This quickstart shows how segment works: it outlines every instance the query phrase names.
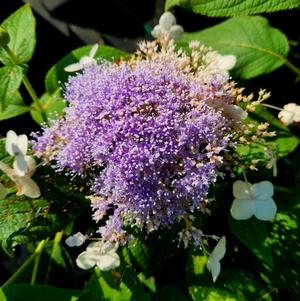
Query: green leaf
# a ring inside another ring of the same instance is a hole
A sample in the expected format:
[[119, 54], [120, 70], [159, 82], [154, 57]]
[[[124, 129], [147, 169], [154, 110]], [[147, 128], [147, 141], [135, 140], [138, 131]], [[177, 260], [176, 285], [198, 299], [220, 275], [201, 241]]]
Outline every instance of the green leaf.
[[74, 301], [78, 300], [80, 296], [84, 295], [84, 292], [77, 290], [71, 290], [59, 288], [54, 287], [45, 285], [15, 284], [17, 285], [13, 285], [3, 288], [3, 292], [8, 300], [15, 301], [22, 301], [26, 300], [39, 301], [51, 301], [55, 300], [64, 301]]
[[190, 297], [185, 283], [177, 282], [160, 288], [157, 292], [155, 301], [156, 300], [161, 300], [176, 301], [180, 300], [181, 301], [191, 301], [191, 297]]
[[[35, 29], [36, 23], [30, 7], [28, 4], [26, 4], [16, 11], [3, 22], [1, 26], [7, 31], [10, 37], [10, 41], [8, 45], [7, 45], [13, 53], [18, 64], [25, 63], [29, 62], [34, 52], [36, 42]], [[3, 48], [0, 48], [0, 61], [6, 65], [11, 64], [11, 60], [6, 52]]]
[[11, 101], [9, 98], [7, 102], [9, 103], [6, 108], [2, 111], [0, 111], [0, 121], [3, 120], [9, 119], [20, 115], [25, 113], [29, 111], [29, 107], [24, 104], [21, 94], [17, 91], [11, 98]]
[[240, 299], [237, 299], [235, 296], [228, 292], [224, 290], [213, 287], [195, 286], [193, 286], [189, 288], [189, 290], [193, 300], [197, 301], [201, 300], [210, 301], [218, 301], [216, 300], [223, 301], [240, 301]]
[[[89, 55], [92, 46], [85, 46], [80, 48], [79, 48], [72, 51], [51, 68], [48, 72], [46, 76], [45, 83], [47, 93], [52, 94], [57, 92], [57, 90], [60, 90], [60, 82], [63, 83], [67, 81], [68, 76], [75, 74], [73, 73], [64, 72], [64, 68], [69, 65], [75, 63], [79, 61], [81, 57]], [[112, 61], [119, 58], [126, 54], [120, 50], [114, 48], [109, 46], [100, 45], [95, 55], [95, 58], [100, 58], [105, 59], [109, 61]]]
[[7, 301], [7, 299], [2, 289], [0, 287], [0, 300], [3, 301]]
[[198, 14], [206, 15], [212, 17], [225, 17], [258, 14], [268, 12], [272, 12], [294, 8], [300, 5], [300, 0], [287, 0], [283, 1], [265, 0], [264, 1], [258, 0], [241, 0], [243, 1], [229, 0], [226, 1], [222, 0], [167, 0], [165, 5], [165, 9], [168, 10], [174, 6], [179, 6]]
[[116, 301], [114, 300], [123, 301], [151, 301], [149, 297], [145, 292], [136, 274], [130, 266], [122, 266], [115, 272], [107, 271], [109, 272], [102, 272], [96, 267], [92, 276], [87, 284], [85, 288], [88, 292], [87, 294], [80, 298], [80, 301], [98, 301], [102, 300], [109, 301]]
[[[53, 120], [57, 118], [57, 115], [61, 115], [63, 114], [63, 110], [66, 106], [66, 103], [60, 95], [60, 91], [58, 89], [56, 92], [50, 95], [46, 93], [40, 98], [40, 102], [43, 107], [45, 112], [48, 119], [49, 120]], [[44, 121], [41, 114], [38, 110], [35, 103], [32, 103], [30, 112], [32, 117], [36, 122], [40, 124], [44, 122]]]
[[265, 73], [269, 73], [281, 66], [285, 63], [289, 51], [289, 47], [287, 38], [280, 30], [271, 27], [267, 19], [259, 16], [253, 17], [238, 17], [230, 19], [217, 25], [199, 32], [190, 33], [186, 33], [183, 41], [188, 42], [192, 40], [198, 40], [202, 43], [209, 46], [223, 54], [232, 54], [237, 56], [237, 63], [233, 71], [233, 75], [247, 79], [255, 77]]
[[296, 149], [299, 144], [300, 141], [298, 137], [293, 135], [282, 135], [277, 138], [276, 137], [275, 141], [278, 147], [278, 153], [280, 157], [285, 156], [292, 152]]
[[1, 248], [9, 254], [11, 254], [11, 247], [14, 247], [9, 241], [10, 236], [14, 234], [19, 231], [25, 231], [30, 226], [34, 219], [37, 211], [38, 212], [39, 208], [43, 208], [47, 203], [43, 200], [35, 200], [20, 196], [11, 195], [4, 200], [0, 200], [0, 236]]
[[251, 252], [261, 260], [265, 262], [271, 266], [273, 266], [273, 258], [271, 249], [269, 244], [268, 233], [264, 222], [260, 221], [253, 217], [251, 219], [238, 221], [229, 216], [229, 225], [231, 230], [240, 241], [247, 247], [248, 247]]
[[1, 68], [0, 69], [0, 111], [6, 108], [15, 95], [22, 82], [23, 75], [22, 68], [18, 66], [6, 66]]

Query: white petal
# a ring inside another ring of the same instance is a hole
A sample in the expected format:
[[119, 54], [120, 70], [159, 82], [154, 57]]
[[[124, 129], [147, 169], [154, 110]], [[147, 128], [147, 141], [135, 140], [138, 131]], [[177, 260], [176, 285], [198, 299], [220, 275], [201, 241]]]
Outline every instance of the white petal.
[[176, 24], [176, 20], [175, 16], [171, 13], [170, 12], [166, 12], [160, 17], [159, 22], [159, 24], [163, 30], [168, 31], [169, 31], [172, 26]]
[[120, 259], [118, 254], [116, 253], [107, 253], [109, 254], [104, 254], [100, 256], [96, 263], [99, 268], [103, 271], [107, 271], [115, 268], [119, 266], [120, 264]]
[[23, 176], [27, 175], [28, 176], [32, 176], [34, 173], [36, 169], [36, 162], [33, 157], [29, 156], [18, 155], [15, 160], [13, 164], [13, 167], [16, 172], [17, 175], [22, 177]]
[[206, 263], [207, 268], [211, 273], [212, 274], [213, 282], [215, 282], [220, 273], [221, 269], [221, 266], [219, 261], [216, 261], [208, 259], [207, 264]]
[[15, 170], [18, 176], [25, 176], [26, 173], [28, 168], [27, 165], [27, 163], [25, 159], [25, 156], [21, 155], [17, 155], [13, 163], [13, 167]]
[[288, 125], [294, 122], [295, 113], [297, 109], [297, 104], [295, 103], [289, 103], [284, 106], [282, 111], [278, 114], [278, 118], [284, 125]]
[[151, 33], [154, 38], [159, 38], [162, 34], [162, 30], [160, 25], [156, 25], [153, 29]]
[[252, 185], [253, 197], [256, 200], [261, 200], [269, 198], [273, 196], [274, 192], [274, 188], [272, 183], [268, 181], [263, 181]]
[[73, 247], [76, 246], [76, 247], [80, 246], [85, 242], [88, 237], [87, 235], [83, 235], [81, 232], [77, 232], [77, 233], [73, 235], [68, 237], [65, 241], [65, 242], [69, 247]]
[[8, 155], [14, 156], [15, 154], [15, 150], [18, 139], [18, 137], [14, 131], [10, 130], [7, 132], [6, 139], [6, 151], [10, 154]]
[[87, 270], [95, 266], [98, 258], [99, 254], [93, 253], [95, 252], [84, 251], [77, 257], [76, 262], [77, 266], [82, 269]]
[[295, 111], [294, 120], [293, 118], [294, 122], [300, 122], [300, 106], [298, 105], [297, 104]]
[[209, 259], [213, 261], [217, 261], [221, 260], [224, 256], [226, 251], [226, 238], [227, 237], [223, 236], [221, 238], [210, 255], [209, 258]]
[[0, 200], [5, 199], [5, 198], [7, 195], [7, 191], [3, 184], [1, 182], [0, 184]]
[[82, 69], [82, 67], [80, 63], [76, 63], [69, 65], [64, 68], [65, 71], [68, 72], [74, 72], [78, 71]]
[[225, 70], [231, 70], [235, 65], [237, 60], [235, 55], [220, 55], [217, 60], [217, 64], [220, 69]]
[[91, 58], [93, 58], [95, 55], [98, 49], [99, 45], [98, 44], [94, 44], [90, 51], [89, 56]]
[[267, 198], [269, 199], [259, 200], [255, 200], [254, 205], [254, 213], [255, 217], [261, 220], [266, 221], [273, 220], [276, 214], [277, 208], [277, 207], [273, 199], [271, 198]]
[[96, 60], [90, 57], [86, 56], [82, 57], [80, 60], [80, 65], [83, 67], [80, 69], [83, 69], [90, 66], [91, 65], [96, 63]]
[[173, 25], [170, 30], [169, 32], [170, 38], [174, 39], [175, 40], [179, 40], [183, 38], [184, 30], [182, 26], [180, 25]]
[[234, 182], [233, 187], [233, 193], [234, 197], [239, 199], [243, 199], [247, 200], [248, 199], [252, 199], [252, 187], [251, 183], [247, 182], [248, 183], [238, 180]]
[[238, 121], [239, 121], [246, 118], [248, 115], [249, 114], [240, 107], [236, 105], [227, 104], [225, 105], [224, 106], [224, 110], [225, 114], [229, 115], [233, 120]]
[[26, 155], [28, 148], [28, 138], [27, 136], [23, 134], [24, 135], [19, 135], [17, 141], [18, 154]]
[[17, 195], [23, 195], [27, 196], [31, 198], [38, 198], [41, 194], [39, 187], [36, 182], [29, 177], [28, 176], [22, 177], [17, 177], [16, 175], [15, 180], [18, 190]]
[[230, 211], [232, 217], [237, 220], [245, 220], [250, 218], [254, 213], [254, 204], [253, 200], [247, 199], [234, 199]]

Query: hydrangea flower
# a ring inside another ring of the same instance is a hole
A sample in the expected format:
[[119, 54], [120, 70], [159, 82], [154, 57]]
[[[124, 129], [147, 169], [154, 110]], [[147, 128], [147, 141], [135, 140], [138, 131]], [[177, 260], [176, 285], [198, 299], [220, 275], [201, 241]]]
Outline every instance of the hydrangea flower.
[[226, 250], [226, 239], [224, 235], [219, 241], [208, 258], [207, 265], [206, 263], [207, 268], [211, 273], [212, 274], [213, 282], [215, 282], [220, 273], [221, 269], [220, 260], [224, 257]]
[[31, 157], [26, 155], [27, 154], [28, 146], [28, 137], [25, 135], [18, 135], [12, 130], [11, 130], [7, 132], [6, 141], [6, 150], [11, 156], [15, 156], [15, 160], [14, 161], [13, 166], [15, 170], [18, 174], [19, 176], [23, 176], [27, 173], [28, 165], [31, 163], [28, 161], [32, 161]]
[[278, 115], [279, 120], [285, 125], [289, 125], [294, 122], [300, 122], [300, 106], [295, 103], [289, 103], [285, 105], [284, 106], [283, 108]]
[[20, 176], [19, 171], [13, 168], [2, 162], [0, 162], [0, 170], [1, 170], [9, 176], [11, 180], [15, 182], [17, 187], [17, 195], [23, 195], [27, 196], [31, 198], [37, 198], [41, 195], [39, 187], [37, 184], [31, 177], [34, 173], [36, 169], [36, 164], [35, 160], [31, 157], [28, 156], [27, 165], [27, 171], [25, 175], [24, 176]]
[[[122, 61], [116, 64], [103, 61], [85, 68], [82, 73], [70, 78], [66, 86], [65, 98], [70, 104], [65, 110], [65, 117], [55, 121], [48, 127], [44, 127], [42, 135], [35, 134], [36, 142], [33, 147], [36, 155], [45, 161], [54, 163], [58, 170], [63, 170], [73, 175], [80, 175], [89, 179], [93, 194], [90, 198], [96, 222], [100, 220], [110, 212], [105, 226], [99, 228], [99, 232], [105, 241], [123, 241], [126, 237], [125, 226], [131, 225], [150, 232], [162, 226], [168, 226], [184, 217], [184, 213], [190, 213], [205, 206], [209, 189], [216, 181], [224, 160], [223, 155], [234, 145], [231, 140], [244, 113], [237, 110], [240, 118], [236, 118], [226, 109], [226, 105], [233, 105], [235, 99], [230, 89], [223, 88], [229, 75], [225, 75], [216, 62], [213, 66], [213, 57], [220, 55], [195, 42], [191, 45], [192, 51], [191, 56], [181, 51], [176, 52], [174, 41], [170, 40], [158, 52], [156, 42], [143, 42], [135, 55], [128, 61]], [[215, 56], [208, 56], [211, 51]]]
[[107, 271], [115, 268], [120, 265], [120, 257], [116, 252], [118, 248], [118, 244], [100, 241], [90, 243], [86, 250], [79, 255], [76, 260], [77, 266], [82, 269], [87, 270], [94, 267], [95, 265], [99, 267], [101, 271]]
[[86, 240], [88, 237], [88, 235], [84, 235], [80, 232], [77, 232], [77, 233], [73, 235], [68, 237], [65, 241], [66, 244], [70, 247], [74, 247], [74, 246], [78, 247], [82, 245]]
[[276, 205], [272, 197], [274, 192], [273, 184], [268, 181], [264, 181], [252, 185], [251, 183], [238, 180], [233, 185], [233, 194], [235, 198], [232, 204], [230, 212], [233, 218], [239, 220], [243, 220], [248, 219], [254, 215], [258, 219], [266, 221], [274, 219], [277, 209]]
[[184, 31], [183, 27], [179, 25], [176, 24], [176, 20], [175, 16], [171, 13], [170, 12], [165, 12], [160, 18], [159, 20], [159, 24], [155, 26], [152, 32], [150, 33], [156, 38], [161, 38], [167, 35], [170, 39], [178, 40], [182, 38]]
[[90, 55], [81, 57], [78, 63], [76, 63], [69, 65], [63, 69], [67, 72], [74, 72], [79, 71], [91, 65], [96, 64], [96, 60], [94, 58], [95, 55], [99, 46], [98, 44], [95, 44], [91, 49], [89, 54]]

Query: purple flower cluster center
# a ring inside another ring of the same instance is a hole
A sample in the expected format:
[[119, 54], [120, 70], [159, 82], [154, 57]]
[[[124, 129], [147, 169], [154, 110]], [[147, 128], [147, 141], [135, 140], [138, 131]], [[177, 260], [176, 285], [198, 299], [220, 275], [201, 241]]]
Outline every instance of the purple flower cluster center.
[[230, 129], [227, 120], [222, 116], [222, 112], [207, 105], [208, 101], [221, 98], [224, 93], [216, 83], [203, 85], [194, 76], [181, 72], [174, 64], [149, 61], [138, 61], [134, 66], [124, 62], [120, 65], [105, 63], [85, 69], [83, 73], [71, 78], [66, 87], [65, 97], [69, 104], [64, 119], [56, 121], [40, 135], [34, 148], [36, 153], [42, 157], [46, 155], [56, 162], [58, 169], [66, 169], [75, 174], [84, 174], [94, 172], [92, 189], [97, 198], [91, 203], [95, 211], [94, 216], [97, 221], [113, 206], [114, 213], [100, 232], [107, 239], [121, 233], [124, 223], [133, 224], [141, 228], [156, 229], [162, 225], [169, 225], [179, 218], [186, 212], [194, 210], [206, 199], [210, 185], [216, 181], [219, 160], [215, 159], [228, 147]]

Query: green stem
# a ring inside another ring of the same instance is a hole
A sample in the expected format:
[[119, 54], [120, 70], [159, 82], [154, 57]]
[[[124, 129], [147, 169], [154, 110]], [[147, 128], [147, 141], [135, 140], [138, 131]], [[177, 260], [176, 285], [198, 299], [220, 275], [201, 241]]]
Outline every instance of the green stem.
[[[37, 107], [42, 116], [43, 121], [46, 122], [47, 122], [47, 116], [45, 111], [42, 105], [41, 104], [39, 99], [28, 78], [26, 75], [24, 75], [22, 81], [30, 96]], [[14, 54], [7, 45], [3, 46], [3, 47], [7, 53], [9, 55], [10, 59], [14, 65], [18, 65], [18, 60]]]
[[300, 69], [296, 66], [290, 61], [287, 59], [284, 60], [285, 65], [299, 77], [300, 75]]
[[48, 240], [42, 240], [37, 247], [34, 253], [35, 253], [34, 264], [32, 272], [30, 284], [33, 285], [35, 284], [36, 279], [38, 271], [38, 269], [41, 257], [42, 251], [44, 247]]
[[55, 237], [53, 241], [53, 246], [51, 252], [50, 259], [46, 274], [45, 278], [47, 282], [47, 280], [50, 272], [53, 259], [56, 251], [60, 243], [64, 233], [63, 230], [61, 231], [56, 233]]
[[47, 241], [48, 240], [42, 240], [38, 245], [36, 249], [35, 250], [22, 265], [1, 287], [2, 289], [14, 282], [26, 269], [32, 262], [35, 258], [37, 255], [41, 254], [42, 251]]

